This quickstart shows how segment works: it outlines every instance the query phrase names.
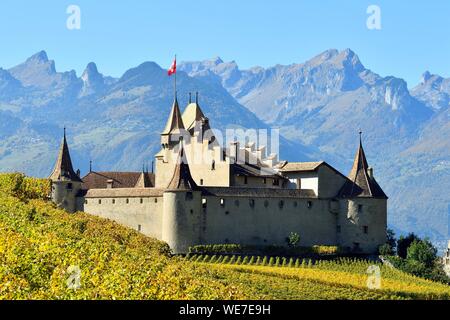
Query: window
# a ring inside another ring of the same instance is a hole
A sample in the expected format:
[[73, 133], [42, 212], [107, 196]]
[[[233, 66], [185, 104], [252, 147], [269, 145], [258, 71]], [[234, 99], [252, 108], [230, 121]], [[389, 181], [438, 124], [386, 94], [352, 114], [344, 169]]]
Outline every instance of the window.
[[267, 200], [264, 201], [264, 206], [267, 208], [269, 205], [269, 201]]
[[98, 201], [98, 204], [101, 204], [102, 203], [100, 198]]
[[341, 233], [341, 227], [339, 224], [337, 227], [337, 233]]
[[225, 205], [225, 199], [221, 198], [220, 200], [220, 204], [223, 208]]
[[298, 206], [298, 202], [296, 201], [294, 201], [294, 204], [293, 204], [295, 208]]
[[215, 170], [215, 160], [212, 160], [211, 166], [211, 170]]
[[129, 199], [127, 198], [126, 200], [126, 204], [129, 204]]
[[263, 184], [266, 184], [267, 183], [267, 179], [265, 178], [263, 178]]
[[88, 200], [86, 199], [84, 203], [87, 204], [88, 204]]
[[141, 228], [142, 230], [140, 223], [138, 226], [138, 231], [141, 232]]
[[157, 197], [156, 199], [155, 197], [154, 202], [157, 203], [158, 201]]
[[274, 187], [275, 186], [279, 186], [279, 179], [274, 179], [273, 182]]
[[115, 199], [112, 199], [112, 204], [115, 204]]
[[225, 215], [229, 215], [229, 211], [227, 211], [226, 210]]
[[363, 228], [364, 234], [368, 234], [368, 230], [369, 230], [368, 226], [363, 226]]
[[207, 206], [207, 199], [203, 198], [202, 200], [202, 204], [203, 208], [206, 208]]
[[363, 205], [359, 204], [358, 207], [358, 212], [360, 215], [363, 211]]
[[203, 185], [203, 179], [200, 179], [200, 185]]
[[73, 186], [73, 184], [72, 183], [68, 183], [67, 185], [67, 189], [70, 190], [72, 190]]
[[255, 200], [254, 199], [250, 199], [249, 202], [250, 207], [254, 207], [255, 205]]
[[307, 201], [307, 207], [308, 209], [312, 208], [313, 203], [311, 202], [313, 201]]
[[246, 175], [244, 178], [244, 184], [247, 184], [248, 182], [248, 178]]
[[143, 202], [143, 198], [140, 198], [140, 203], [143, 204], [144, 200]]

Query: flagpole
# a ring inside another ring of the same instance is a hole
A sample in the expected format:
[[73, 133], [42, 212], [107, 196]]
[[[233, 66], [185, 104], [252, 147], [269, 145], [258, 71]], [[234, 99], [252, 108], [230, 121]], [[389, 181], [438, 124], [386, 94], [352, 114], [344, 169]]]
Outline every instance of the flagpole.
[[[175, 70], [174, 79], [174, 87], [175, 93], [174, 91], [175, 95], [175, 99], [177, 96], [177, 85], [176, 81], [177, 77], [177, 73]], [[176, 63], [176, 53], [175, 55], [175, 65]]]

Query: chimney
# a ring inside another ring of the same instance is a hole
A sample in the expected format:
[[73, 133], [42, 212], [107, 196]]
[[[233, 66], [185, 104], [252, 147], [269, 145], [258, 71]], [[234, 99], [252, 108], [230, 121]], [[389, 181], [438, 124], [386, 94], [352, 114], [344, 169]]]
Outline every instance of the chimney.
[[79, 169], [77, 169], [76, 173], [78, 177], [80, 177], [80, 173], [81, 173]]
[[108, 179], [107, 182], [107, 189], [113, 188], [113, 182], [115, 182], [111, 179]]
[[374, 168], [370, 167], [368, 169], [368, 175], [370, 179], [373, 179], [373, 169]]

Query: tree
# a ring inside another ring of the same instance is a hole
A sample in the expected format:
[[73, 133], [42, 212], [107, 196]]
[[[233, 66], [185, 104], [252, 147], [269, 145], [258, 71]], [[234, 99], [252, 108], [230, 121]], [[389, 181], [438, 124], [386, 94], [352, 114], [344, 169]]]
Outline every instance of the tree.
[[418, 236], [413, 233], [411, 233], [406, 237], [400, 236], [400, 237], [397, 241], [397, 255], [402, 258], [405, 259], [407, 256], [407, 250], [410, 245], [416, 240], [419, 241], [421, 240]]
[[395, 249], [397, 240], [396, 241], [395, 232], [393, 230], [388, 228], [387, 231], [387, 244], [393, 249]]
[[389, 243], [385, 243], [379, 247], [379, 254], [384, 256], [388, 256], [393, 255], [393, 250]]
[[432, 267], [437, 257], [437, 250], [431, 243], [428, 239], [423, 240], [416, 240], [411, 243], [407, 250], [407, 259], [416, 261], [424, 265], [428, 268]]

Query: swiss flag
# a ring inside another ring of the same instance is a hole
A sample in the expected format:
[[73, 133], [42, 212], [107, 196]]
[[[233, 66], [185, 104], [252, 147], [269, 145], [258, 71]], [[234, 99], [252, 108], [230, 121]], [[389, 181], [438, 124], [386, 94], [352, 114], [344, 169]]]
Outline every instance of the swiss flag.
[[168, 71], [168, 76], [172, 76], [171, 75], [176, 73], [176, 56], [169, 70]]

